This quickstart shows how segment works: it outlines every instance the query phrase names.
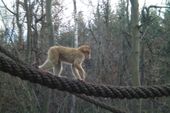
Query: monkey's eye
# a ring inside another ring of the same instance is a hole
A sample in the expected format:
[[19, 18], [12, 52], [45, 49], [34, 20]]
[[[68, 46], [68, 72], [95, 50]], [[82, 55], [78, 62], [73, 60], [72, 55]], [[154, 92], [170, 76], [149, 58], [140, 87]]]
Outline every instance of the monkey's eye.
[[86, 51], [83, 53], [88, 54], [89, 54], [89, 51]]

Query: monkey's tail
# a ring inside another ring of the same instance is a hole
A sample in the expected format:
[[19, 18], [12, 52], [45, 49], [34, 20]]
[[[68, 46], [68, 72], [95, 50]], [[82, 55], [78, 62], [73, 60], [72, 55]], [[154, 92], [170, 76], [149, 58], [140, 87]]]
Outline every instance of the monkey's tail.
[[48, 69], [52, 68], [52, 63], [48, 60], [50, 59], [46, 59], [46, 60], [43, 64], [38, 67], [41, 69]]

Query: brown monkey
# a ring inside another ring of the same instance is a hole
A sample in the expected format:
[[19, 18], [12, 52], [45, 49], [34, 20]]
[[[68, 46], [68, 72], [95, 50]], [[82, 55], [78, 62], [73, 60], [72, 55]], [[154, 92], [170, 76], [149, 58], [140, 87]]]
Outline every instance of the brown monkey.
[[63, 61], [65, 63], [71, 64], [72, 66], [72, 71], [74, 75], [77, 79], [84, 80], [85, 80], [85, 72], [83, 68], [82, 69], [82, 64], [85, 59], [89, 59], [91, 56], [91, 49], [89, 45], [81, 45], [81, 46], [77, 48], [73, 48], [61, 46], [56, 46], [50, 47], [50, 49], [48, 51], [48, 55], [46, 60], [43, 64], [38, 67], [41, 69], [48, 69], [53, 67], [53, 73], [56, 75], [60, 76], [60, 75], [62, 71], [63, 66], [62, 65]]

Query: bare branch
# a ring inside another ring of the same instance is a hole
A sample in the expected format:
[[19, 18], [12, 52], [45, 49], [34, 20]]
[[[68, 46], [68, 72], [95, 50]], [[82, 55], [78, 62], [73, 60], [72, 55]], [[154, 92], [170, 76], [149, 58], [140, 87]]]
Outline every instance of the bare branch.
[[151, 9], [149, 8], [170, 8], [169, 6], [162, 6], [151, 5], [147, 8]]
[[89, 31], [91, 32], [93, 39], [94, 37], [95, 42], [97, 42], [96, 36], [95, 35], [92, 29], [90, 21], [89, 22], [88, 26], [89, 24]]
[[1, 0], [4, 6], [8, 11], [14, 15], [18, 15], [17, 14], [10, 10], [4, 2], [5, 1]]

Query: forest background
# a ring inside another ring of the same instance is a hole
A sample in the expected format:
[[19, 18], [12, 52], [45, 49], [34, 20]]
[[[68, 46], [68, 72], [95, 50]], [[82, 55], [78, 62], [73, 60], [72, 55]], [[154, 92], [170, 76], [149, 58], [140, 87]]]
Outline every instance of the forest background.
[[[91, 45], [92, 51], [92, 59], [84, 61], [83, 66], [87, 73], [87, 77], [86, 81], [91, 83], [118, 86], [145, 86], [166, 84], [170, 82], [170, 69], [169, 71], [170, 62], [170, 1], [166, 0], [161, 1], [165, 5], [159, 4], [145, 4], [145, 2], [139, 7], [138, 0], [119, 0], [116, 5], [113, 5], [112, 0], [105, 0], [97, 1], [96, 4], [89, 0], [85, 2], [94, 10], [86, 16], [85, 11], [79, 11], [76, 2], [76, 0], [70, 1], [68, 2], [72, 4], [72, 10], [69, 10], [71, 18], [67, 17], [64, 12], [67, 8], [64, 4], [64, 0], [15, 0], [11, 3], [11, 7], [1, 0], [0, 11], [1, 26], [0, 29], [0, 44], [25, 62], [30, 65], [38, 65], [43, 63], [46, 58], [48, 48], [53, 45], [60, 45], [74, 47], [85, 43]], [[51, 90], [45, 87], [20, 80], [19, 78], [12, 77], [6, 73], [0, 72], [0, 113], [66, 113], [74, 111], [76, 113], [105, 113], [110, 112], [77, 98], [73, 103], [72, 97], [70, 94], [56, 90]], [[170, 98], [159, 98], [139, 100], [115, 99], [95, 98], [101, 101], [121, 109], [129, 113], [168, 113], [170, 110]], [[70, 67], [65, 65], [64, 66], [64, 72], [61, 74], [73, 80]]]

